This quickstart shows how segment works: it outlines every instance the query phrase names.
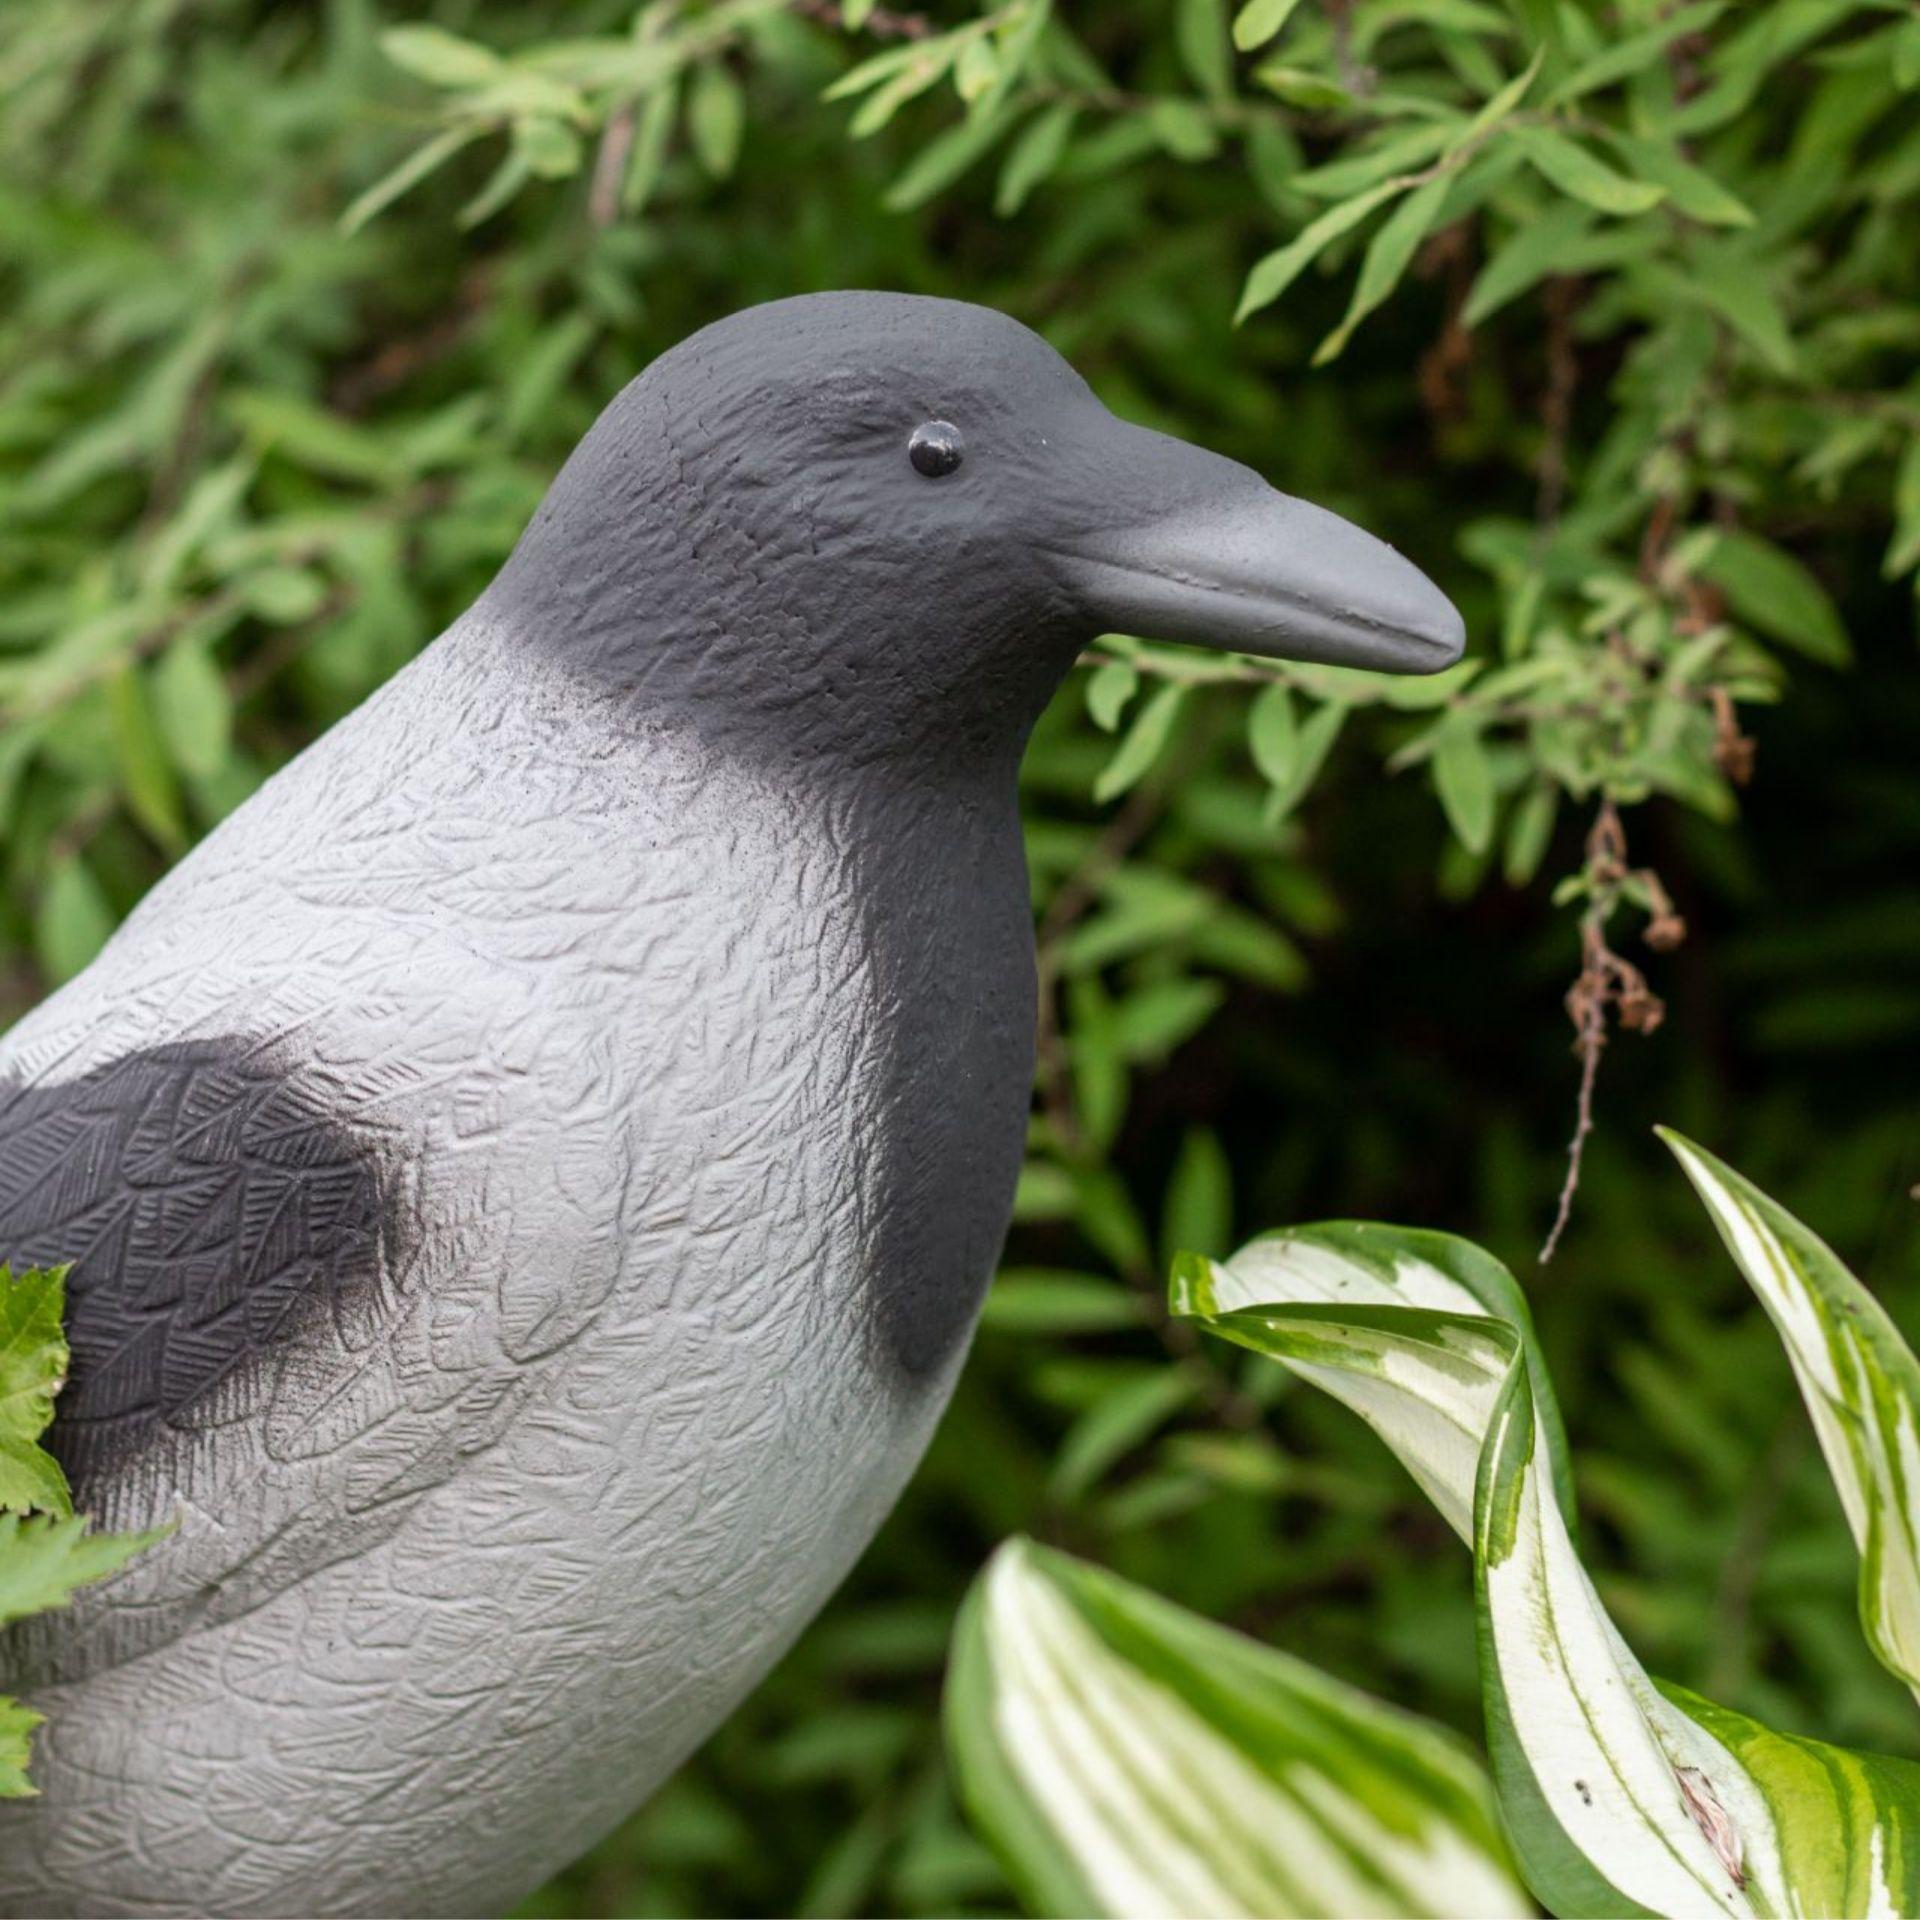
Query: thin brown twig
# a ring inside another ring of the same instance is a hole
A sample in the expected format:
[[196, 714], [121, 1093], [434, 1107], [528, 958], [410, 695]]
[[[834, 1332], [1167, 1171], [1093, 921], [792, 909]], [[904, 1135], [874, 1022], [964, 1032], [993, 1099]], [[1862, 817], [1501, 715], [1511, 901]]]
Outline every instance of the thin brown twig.
[[1653, 870], [1628, 866], [1626, 836], [1614, 801], [1604, 798], [1588, 835], [1585, 866], [1589, 903], [1581, 918], [1582, 965], [1565, 1001], [1576, 1033], [1574, 1050], [1582, 1064], [1575, 1127], [1569, 1143], [1567, 1168], [1552, 1226], [1538, 1258], [1543, 1266], [1551, 1261], [1570, 1220], [1581, 1177], [1585, 1150], [1594, 1128], [1594, 1106], [1601, 1058], [1610, 1036], [1610, 1017], [1624, 1030], [1650, 1035], [1664, 1021], [1665, 1004], [1651, 989], [1643, 972], [1610, 945], [1606, 927], [1631, 886], [1645, 900], [1649, 918], [1642, 937], [1657, 951], [1667, 951], [1684, 941], [1686, 926]]

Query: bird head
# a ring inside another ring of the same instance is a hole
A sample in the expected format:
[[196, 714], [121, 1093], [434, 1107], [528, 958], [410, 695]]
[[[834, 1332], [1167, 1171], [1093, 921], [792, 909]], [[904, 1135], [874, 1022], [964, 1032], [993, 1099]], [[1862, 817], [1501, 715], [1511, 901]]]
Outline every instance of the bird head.
[[518, 623], [593, 678], [701, 731], [785, 756], [875, 758], [1017, 753], [1034, 719], [1087, 640], [1107, 630], [1299, 661], [1418, 674], [1453, 663], [1464, 641], [1460, 615], [1421, 572], [1387, 545], [1329, 512], [1279, 492], [1241, 464], [1115, 417], [1057, 351], [1010, 317], [967, 303], [882, 292], [802, 296], [747, 310], [706, 328], [661, 357], [613, 402], [570, 460], [500, 580]]

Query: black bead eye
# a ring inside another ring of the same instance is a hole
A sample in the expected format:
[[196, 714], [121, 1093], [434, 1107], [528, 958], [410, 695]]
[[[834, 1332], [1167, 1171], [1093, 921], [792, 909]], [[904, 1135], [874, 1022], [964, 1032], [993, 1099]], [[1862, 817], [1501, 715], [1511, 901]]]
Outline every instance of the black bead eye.
[[917, 472], [928, 478], [938, 478], [953, 473], [962, 463], [964, 445], [959, 429], [947, 420], [934, 420], [922, 424], [913, 431], [908, 442], [909, 459]]

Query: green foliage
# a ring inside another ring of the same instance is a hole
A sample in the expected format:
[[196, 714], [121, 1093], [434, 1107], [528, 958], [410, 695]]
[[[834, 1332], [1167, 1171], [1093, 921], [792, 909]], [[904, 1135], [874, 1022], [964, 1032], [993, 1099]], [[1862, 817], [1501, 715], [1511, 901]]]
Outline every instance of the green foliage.
[[[128, 1535], [93, 1535], [87, 1518], [73, 1514], [69, 1488], [58, 1462], [37, 1443], [52, 1419], [54, 1399], [65, 1379], [69, 1355], [62, 1329], [65, 1268], [12, 1271], [0, 1263], [0, 1626], [65, 1604], [77, 1587], [107, 1576], [161, 1536], [159, 1532]], [[44, 1717], [0, 1695], [0, 1798], [33, 1793], [28, 1774], [30, 1734]]]
[[[85, 964], [164, 866], [471, 602], [593, 413], [652, 354], [734, 306], [820, 286], [883, 285], [990, 301], [1043, 328], [1120, 411], [1221, 449], [1394, 540], [1463, 605], [1474, 655], [1458, 674], [1416, 684], [1219, 660], [1113, 636], [1041, 724], [1024, 792], [1043, 941], [1042, 1099], [1004, 1287], [929, 1467], [843, 1601], [679, 1784], [548, 1897], [548, 1911], [991, 1911], [1006, 1886], [953, 1810], [931, 1739], [941, 1651], [959, 1594], [991, 1543], [1024, 1528], [1227, 1620], [1471, 1730], [1478, 1685], [1434, 1620], [1472, 1604], [1450, 1550], [1368, 1437], [1181, 1338], [1157, 1307], [1159, 1253], [1244, 1222], [1342, 1210], [1447, 1220], [1521, 1260], [1550, 1208], [1573, 1088], [1558, 1000], [1583, 958], [1545, 894], [1593, 910], [1581, 817], [1610, 796], [1693, 932], [1653, 973], [1674, 1009], [1658, 1039], [1611, 1056], [1575, 1225], [1545, 1284], [1588, 1512], [1618, 1549], [1605, 1599], [1653, 1666], [1777, 1724], [1898, 1748], [1904, 1701], [1825, 1607], [1845, 1528], [1780, 1414], [1785, 1374], [1711, 1281], [1678, 1296], [1660, 1280], [1695, 1231], [1630, 1142], [1671, 1112], [1872, 1254], [1877, 1291], [1910, 1313], [1920, 960], [1912, 625], [1920, 542], [1920, 265], [1907, 241], [1920, 174], [1913, 24], [1901, 9], [1823, 0], [1767, 8], [1472, 4], [895, 5], [531, 3], [19, 0], [0, 15], [0, 1004], [9, 1016]], [[1299, 271], [1233, 326], [1269, 255], [1299, 244]], [[1640, 882], [1600, 888], [1623, 926], [1654, 902]]]

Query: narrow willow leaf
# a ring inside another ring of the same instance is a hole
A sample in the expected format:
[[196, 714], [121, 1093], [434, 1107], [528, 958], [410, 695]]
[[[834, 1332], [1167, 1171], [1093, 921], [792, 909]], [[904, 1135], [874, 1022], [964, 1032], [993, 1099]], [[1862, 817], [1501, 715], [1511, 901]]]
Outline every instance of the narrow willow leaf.
[[1883, 562], [1883, 577], [1894, 580], [1920, 562], [1920, 433], [1916, 433], [1908, 442], [1899, 467], [1894, 490], [1895, 533]]
[[390, 61], [433, 85], [453, 90], [487, 86], [498, 80], [506, 70], [504, 62], [491, 49], [435, 26], [422, 25], [392, 27], [380, 35], [380, 49]]
[[105, 944], [115, 926], [115, 914], [81, 855], [68, 853], [53, 865], [41, 894], [34, 921], [36, 951], [43, 971], [56, 984], [73, 977], [89, 964]]
[[373, 186], [352, 201], [340, 217], [340, 230], [348, 236], [358, 231], [373, 218], [488, 130], [479, 124], [468, 124], [449, 128], [423, 144]]
[[1046, 109], [1029, 124], [1009, 150], [997, 184], [994, 206], [997, 215], [1006, 218], [1018, 213], [1031, 193], [1051, 175], [1063, 159], [1078, 112], [1071, 103], [1058, 103]]
[[1138, 690], [1140, 683], [1139, 672], [1129, 662], [1109, 660], [1094, 671], [1087, 681], [1087, 702], [1090, 716], [1102, 731], [1110, 733], [1115, 731], [1126, 706]]
[[1233, 97], [1233, 62], [1226, 0], [1177, 0], [1174, 15], [1175, 42], [1187, 71], [1204, 95], [1218, 105], [1228, 103]]
[[1299, 4], [1299, 0], [1247, 0], [1234, 17], [1232, 31], [1233, 44], [1242, 51], [1253, 51], [1278, 36]]
[[1484, 1776], [1466, 1750], [1446, 1732], [1084, 1563], [1016, 1539], [1001, 1549], [968, 1596], [956, 1634], [943, 1715], [960, 1795], [1034, 1914], [1144, 1916], [1520, 1915], [1530, 1910], [1506, 1863]]
[[1314, 354], [1312, 364], [1320, 366], [1339, 356], [1358, 325], [1390, 296], [1434, 222], [1453, 183], [1444, 174], [1426, 182], [1409, 194], [1380, 226], [1366, 250], [1347, 312], [1338, 327], [1324, 339]]
[[1695, 0], [1695, 4], [1679, 7], [1651, 27], [1613, 39], [1552, 89], [1545, 102], [1548, 107], [1559, 106], [1639, 73], [1659, 61], [1673, 41], [1702, 31], [1725, 10], [1725, 0]]
[[1879, 1659], [1920, 1695], [1920, 1364], [1884, 1310], [1823, 1241], [1758, 1188], [1683, 1136], [1663, 1128], [1659, 1131], [1707, 1206], [1722, 1238], [1780, 1334], [1862, 1558], [1858, 1599], [1863, 1627]]
[[[1484, 1706], [1505, 1824], [1534, 1893], [1554, 1912], [1726, 1915], [1905, 1913], [1920, 1899], [1920, 1768], [1788, 1738], [1648, 1679], [1607, 1615], [1574, 1549], [1547, 1379], [1515, 1286], [1483, 1253], [1437, 1235], [1338, 1224], [1265, 1237], [1222, 1264], [1187, 1258], [1176, 1266], [1171, 1303], [1225, 1338], [1270, 1355], [1362, 1412], [1428, 1492], [1474, 1550]], [[1467, 1287], [1469, 1257], [1496, 1268], [1497, 1284]]]
[[719, 58], [702, 63], [695, 71], [687, 93], [686, 125], [696, 158], [711, 178], [723, 180], [731, 176], [738, 158], [747, 113], [742, 88]]
[[1570, 138], [1545, 127], [1520, 126], [1508, 136], [1518, 142], [1526, 159], [1548, 180], [1566, 194], [1612, 216], [1643, 213], [1666, 197], [1661, 187], [1620, 174]]
[[1373, 210], [1406, 189], [1404, 181], [1389, 180], [1346, 200], [1311, 222], [1295, 239], [1256, 263], [1247, 278], [1235, 316], [1236, 325], [1279, 297], [1328, 244], [1361, 222]]
[[1248, 721], [1249, 749], [1256, 768], [1271, 785], [1283, 790], [1291, 786], [1296, 776], [1300, 757], [1300, 731], [1291, 691], [1284, 683], [1275, 682], [1265, 687], [1251, 704]]
[[1492, 767], [1482, 735], [1476, 726], [1451, 718], [1441, 724], [1432, 760], [1433, 782], [1453, 832], [1466, 850], [1478, 856], [1490, 846], [1494, 822], [1496, 797]]
[[1677, 211], [1705, 224], [1734, 228], [1750, 227], [1756, 221], [1752, 210], [1696, 165], [1684, 158], [1671, 144], [1655, 139], [1608, 129], [1605, 135], [1635, 175], [1664, 189]]
[[1469, 121], [1463, 124], [1445, 143], [1450, 150], [1464, 145], [1506, 120], [1519, 106], [1541, 70], [1548, 50], [1543, 46], [1524, 70], [1510, 80], [1488, 99]]
[[907, 211], [921, 205], [951, 184], [988, 152], [1007, 130], [1014, 116], [1009, 109], [997, 109], [970, 116], [939, 134], [910, 162], [883, 197], [889, 211]]
[[1577, 202], [1563, 201], [1550, 208], [1545, 214], [1518, 227], [1493, 253], [1472, 284], [1462, 317], [1465, 326], [1476, 327], [1504, 305], [1552, 273], [1567, 271], [1582, 244], [1595, 228], [1592, 212]]
[[1738, 528], [1716, 533], [1700, 564], [1701, 573], [1723, 589], [1734, 612], [1752, 627], [1827, 665], [1846, 665], [1852, 657], [1851, 644], [1834, 603], [1814, 575], [1796, 558], [1755, 534]]
[[1329, 699], [1316, 706], [1300, 727], [1289, 779], [1283, 784], [1276, 783], [1269, 795], [1263, 818], [1268, 828], [1277, 827], [1312, 787], [1326, 761], [1344, 725], [1349, 708], [1340, 701]]
[[1094, 784], [1093, 799], [1103, 804], [1129, 790], [1146, 774], [1163, 749], [1185, 699], [1187, 688], [1172, 682], [1159, 688], [1145, 703], [1115, 753]]

